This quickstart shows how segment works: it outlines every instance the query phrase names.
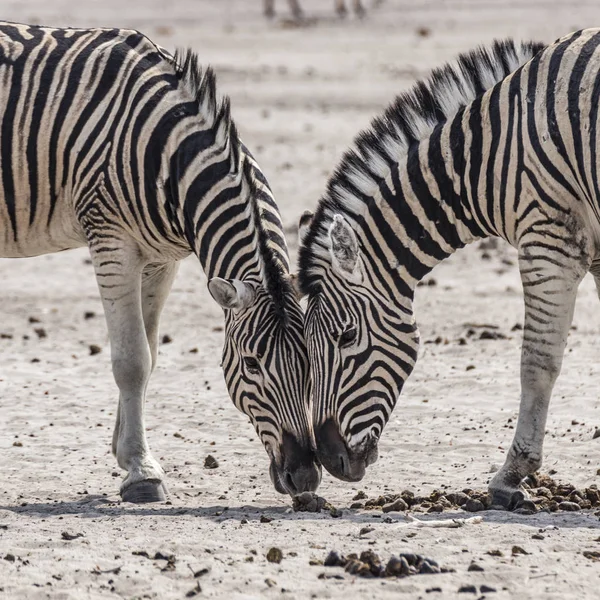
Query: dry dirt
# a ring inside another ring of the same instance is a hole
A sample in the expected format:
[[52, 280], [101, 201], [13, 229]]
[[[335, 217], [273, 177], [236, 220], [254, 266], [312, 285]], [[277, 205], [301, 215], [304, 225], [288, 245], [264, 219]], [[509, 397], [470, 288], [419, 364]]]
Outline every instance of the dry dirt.
[[[410, 489], [423, 496], [437, 489], [483, 488], [509, 448], [518, 407], [520, 334], [511, 328], [522, 321], [522, 297], [513, 251], [501, 245], [486, 258], [476, 245], [456, 254], [431, 274], [438, 284], [418, 288], [417, 316], [425, 342], [419, 362], [382, 438], [380, 458], [359, 485], [342, 483], [325, 474], [319, 493], [344, 512], [340, 519], [325, 513], [290, 513], [291, 500], [275, 493], [267, 476], [268, 459], [249, 424], [229, 401], [218, 365], [223, 336], [220, 309], [210, 298], [198, 263], [185, 260], [164, 313], [161, 331], [173, 340], [163, 345], [148, 396], [148, 434], [151, 447], [168, 473], [172, 502], [146, 507], [118, 503], [119, 472], [109, 449], [117, 396], [110, 370], [108, 341], [93, 274], [84, 250], [24, 260], [0, 260], [0, 595], [9, 599], [185, 598], [363, 598], [597, 598], [600, 568], [593, 555], [600, 549], [600, 522], [591, 510], [523, 515], [484, 511], [483, 522], [452, 530], [405, 525], [401, 513], [348, 509], [359, 489], [370, 498]], [[356, 133], [399, 92], [432, 67], [477, 44], [508, 36], [550, 41], [576, 28], [600, 25], [598, 2], [465, 0], [386, 1], [363, 21], [333, 19], [333, 1], [302, 0], [306, 11], [318, 20], [301, 29], [286, 21], [287, 3], [278, 0], [279, 17], [271, 24], [262, 18], [259, 0], [103, 1], [45, 0], [1, 0], [2, 19], [58, 25], [137, 27], [166, 47], [191, 46], [218, 72], [220, 89], [232, 97], [234, 114], [247, 144], [257, 154], [274, 189], [295, 251], [295, 222], [304, 209], [314, 207], [335, 164]], [[598, 298], [589, 277], [581, 288], [562, 375], [556, 387], [550, 413], [544, 465], [558, 479], [584, 488], [598, 482], [600, 439], [591, 439], [600, 422]], [[345, 554], [372, 549], [386, 562], [392, 554], [415, 552], [455, 572], [364, 580], [337, 567], [310, 566], [333, 549]], [[473, 322], [504, 334], [506, 339], [477, 340], [467, 334]], [[453, 510], [421, 517], [430, 521], [470, 514]], [[269, 562], [265, 556], [272, 546], [282, 549], [282, 562]], [[203, 468], [208, 453], [219, 461], [216, 470]], [[473, 560], [485, 570], [467, 571]], [[102, 349], [90, 356], [91, 343]], [[481, 584], [497, 590], [482, 593]], [[321, 573], [342, 578], [318, 578]]]

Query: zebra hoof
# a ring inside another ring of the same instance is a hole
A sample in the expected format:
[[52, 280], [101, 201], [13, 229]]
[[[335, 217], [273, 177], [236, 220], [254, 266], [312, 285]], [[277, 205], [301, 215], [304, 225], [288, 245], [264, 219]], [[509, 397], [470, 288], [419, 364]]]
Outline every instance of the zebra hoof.
[[130, 485], [121, 491], [121, 497], [124, 502], [138, 503], [164, 502], [166, 500], [167, 492], [165, 484], [159, 480], [141, 480]]
[[491, 505], [496, 507], [501, 506], [507, 510], [511, 511], [519, 507], [529, 496], [522, 490], [518, 489], [514, 490], [508, 489], [490, 489], [491, 501]]

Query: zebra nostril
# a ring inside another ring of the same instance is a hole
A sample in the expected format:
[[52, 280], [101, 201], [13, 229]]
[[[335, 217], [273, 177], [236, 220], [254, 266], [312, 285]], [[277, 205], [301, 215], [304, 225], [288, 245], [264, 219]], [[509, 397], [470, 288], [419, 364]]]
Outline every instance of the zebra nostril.
[[285, 474], [285, 482], [288, 489], [291, 493], [295, 493], [298, 491], [292, 476], [290, 472], [288, 470]]

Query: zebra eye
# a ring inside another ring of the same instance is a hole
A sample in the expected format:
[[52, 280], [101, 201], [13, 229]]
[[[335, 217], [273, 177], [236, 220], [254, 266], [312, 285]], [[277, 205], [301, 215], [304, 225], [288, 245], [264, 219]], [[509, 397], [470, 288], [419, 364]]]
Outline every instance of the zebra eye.
[[251, 373], [256, 374], [260, 373], [260, 364], [256, 358], [250, 356], [246, 356], [243, 358], [246, 369]]
[[357, 335], [357, 329], [355, 326], [351, 326], [343, 332], [340, 336], [338, 340], [340, 347], [347, 347], [351, 345], [356, 341]]

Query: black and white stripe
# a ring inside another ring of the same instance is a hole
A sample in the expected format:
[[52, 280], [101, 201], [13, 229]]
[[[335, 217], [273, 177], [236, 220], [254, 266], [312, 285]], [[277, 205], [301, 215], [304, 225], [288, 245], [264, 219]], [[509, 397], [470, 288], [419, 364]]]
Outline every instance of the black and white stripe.
[[201, 69], [193, 52], [172, 56], [137, 31], [114, 29], [58, 29], [1, 22], [0, 37], [0, 257], [23, 257], [89, 245], [109, 329], [114, 376], [120, 391], [119, 411], [112, 445], [119, 464], [129, 472], [121, 488], [123, 497], [135, 501], [160, 499], [163, 495], [163, 472], [149, 452], [144, 429], [143, 408], [146, 385], [156, 361], [159, 319], [180, 260], [193, 252], [198, 257], [209, 280], [210, 293], [224, 307], [226, 329], [223, 368], [228, 389], [235, 405], [249, 416], [272, 459], [271, 474], [278, 490], [292, 493], [317, 487], [320, 475], [314, 459], [311, 424], [307, 409], [308, 367], [300, 309], [289, 280], [289, 260], [279, 213], [264, 175], [240, 140], [231, 118], [229, 100], [218, 101], [213, 71]]
[[500, 236], [517, 248], [526, 306], [521, 371], [522, 388], [520, 418], [507, 462], [490, 483], [494, 501], [509, 507], [523, 497], [520, 481], [540, 466], [545, 423], [552, 388], [560, 369], [578, 284], [589, 269], [600, 283], [600, 191], [597, 168], [597, 125], [600, 88], [600, 30], [584, 30], [570, 35], [549, 46], [503, 42], [464, 55], [403, 95], [356, 140], [354, 149], [345, 155], [313, 217], [306, 217], [300, 259], [300, 285], [309, 298], [305, 324], [313, 381], [314, 424], [320, 461], [336, 476], [356, 481], [376, 458], [378, 440], [417, 357], [419, 338], [413, 315], [413, 297], [416, 284], [440, 261], [470, 242], [488, 236]]

